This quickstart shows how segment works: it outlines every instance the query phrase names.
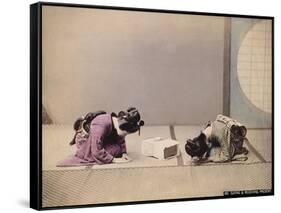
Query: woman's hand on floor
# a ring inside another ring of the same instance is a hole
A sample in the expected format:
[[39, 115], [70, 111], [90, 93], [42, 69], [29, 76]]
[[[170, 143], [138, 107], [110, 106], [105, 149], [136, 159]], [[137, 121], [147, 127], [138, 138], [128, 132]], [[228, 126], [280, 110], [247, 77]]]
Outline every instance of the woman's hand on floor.
[[127, 163], [131, 161], [132, 160], [127, 159], [122, 156], [121, 158], [113, 158], [113, 161], [111, 162], [116, 163]]
[[128, 156], [128, 154], [127, 153], [123, 153], [122, 155], [122, 159], [123, 158], [129, 161], [132, 161], [132, 158]]

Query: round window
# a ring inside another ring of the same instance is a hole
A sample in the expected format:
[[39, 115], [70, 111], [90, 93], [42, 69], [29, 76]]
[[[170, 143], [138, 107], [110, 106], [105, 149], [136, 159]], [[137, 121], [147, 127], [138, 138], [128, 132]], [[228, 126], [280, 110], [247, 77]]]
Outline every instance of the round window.
[[266, 112], [271, 113], [272, 105], [272, 48], [272, 36], [271, 21], [259, 21], [248, 31], [243, 40], [238, 53], [238, 62], [237, 66], [238, 77], [240, 84], [242, 90], [248, 99], [257, 107], [262, 110]]

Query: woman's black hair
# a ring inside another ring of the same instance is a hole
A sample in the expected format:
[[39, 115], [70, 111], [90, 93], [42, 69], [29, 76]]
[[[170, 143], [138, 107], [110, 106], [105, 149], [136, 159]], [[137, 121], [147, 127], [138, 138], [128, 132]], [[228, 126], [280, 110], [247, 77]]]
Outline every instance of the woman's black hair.
[[[75, 139], [77, 134], [77, 131], [81, 128], [82, 128], [86, 131], [85, 132], [89, 133], [90, 129], [90, 125], [92, 120], [99, 115], [104, 114], [106, 114], [106, 112], [101, 110], [93, 112], [91, 112], [87, 113], [84, 117], [80, 117], [75, 121], [73, 125], [73, 129], [75, 130], [75, 134], [73, 138], [69, 144], [72, 145], [76, 144], [75, 143]], [[81, 126], [82, 125], [84, 126]]]
[[144, 121], [142, 120], [141, 119], [140, 113], [138, 111], [135, 107], [129, 107], [126, 112], [122, 111], [121, 110], [118, 114], [119, 122], [119, 128], [122, 130], [124, 130], [130, 133], [132, 133], [136, 132], [140, 130], [140, 127], [144, 125]]
[[201, 131], [200, 135], [191, 140], [192, 139], [188, 139], [186, 142], [185, 147], [186, 153], [192, 157], [196, 156], [197, 157], [201, 158], [203, 157], [205, 153], [209, 151], [209, 148], [206, 142], [206, 136]]
[[73, 145], [75, 144], [75, 139], [77, 134], [76, 131], [78, 131], [79, 130], [84, 119], [83, 117], [79, 117], [74, 123], [73, 126], [73, 130], [74, 128], [75, 132], [73, 139], [69, 142], [71, 143], [68, 144]]

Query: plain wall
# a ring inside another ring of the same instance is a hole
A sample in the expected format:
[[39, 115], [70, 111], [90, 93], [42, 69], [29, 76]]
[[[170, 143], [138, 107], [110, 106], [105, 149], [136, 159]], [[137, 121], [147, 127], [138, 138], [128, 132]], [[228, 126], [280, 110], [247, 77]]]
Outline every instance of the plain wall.
[[54, 7], [43, 6], [43, 103], [48, 113], [54, 122], [60, 124], [72, 124], [77, 117], [91, 111], [102, 109], [110, 112], [125, 109], [129, 106], [136, 106], [141, 112], [146, 124], [201, 124], [213, 119], [223, 111], [223, 81], [224, 29], [225, 17], [220, 17], [161, 13], [109, 10], [78, 8]]

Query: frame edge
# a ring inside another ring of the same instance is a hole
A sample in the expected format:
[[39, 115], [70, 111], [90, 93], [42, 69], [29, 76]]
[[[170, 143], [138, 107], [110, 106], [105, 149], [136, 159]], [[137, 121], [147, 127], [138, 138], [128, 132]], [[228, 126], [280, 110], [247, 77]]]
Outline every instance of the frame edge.
[[41, 5], [40, 3], [30, 4], [30, 207], [37, 210], [41, 210], [41, 193], [41, 159], [40, 130], [41, 126], [40, 121], [40, 116], [41, 103], [39, 103], [40, 99], [40, 88], [41, 82], [40, 78], [41, 64]]

